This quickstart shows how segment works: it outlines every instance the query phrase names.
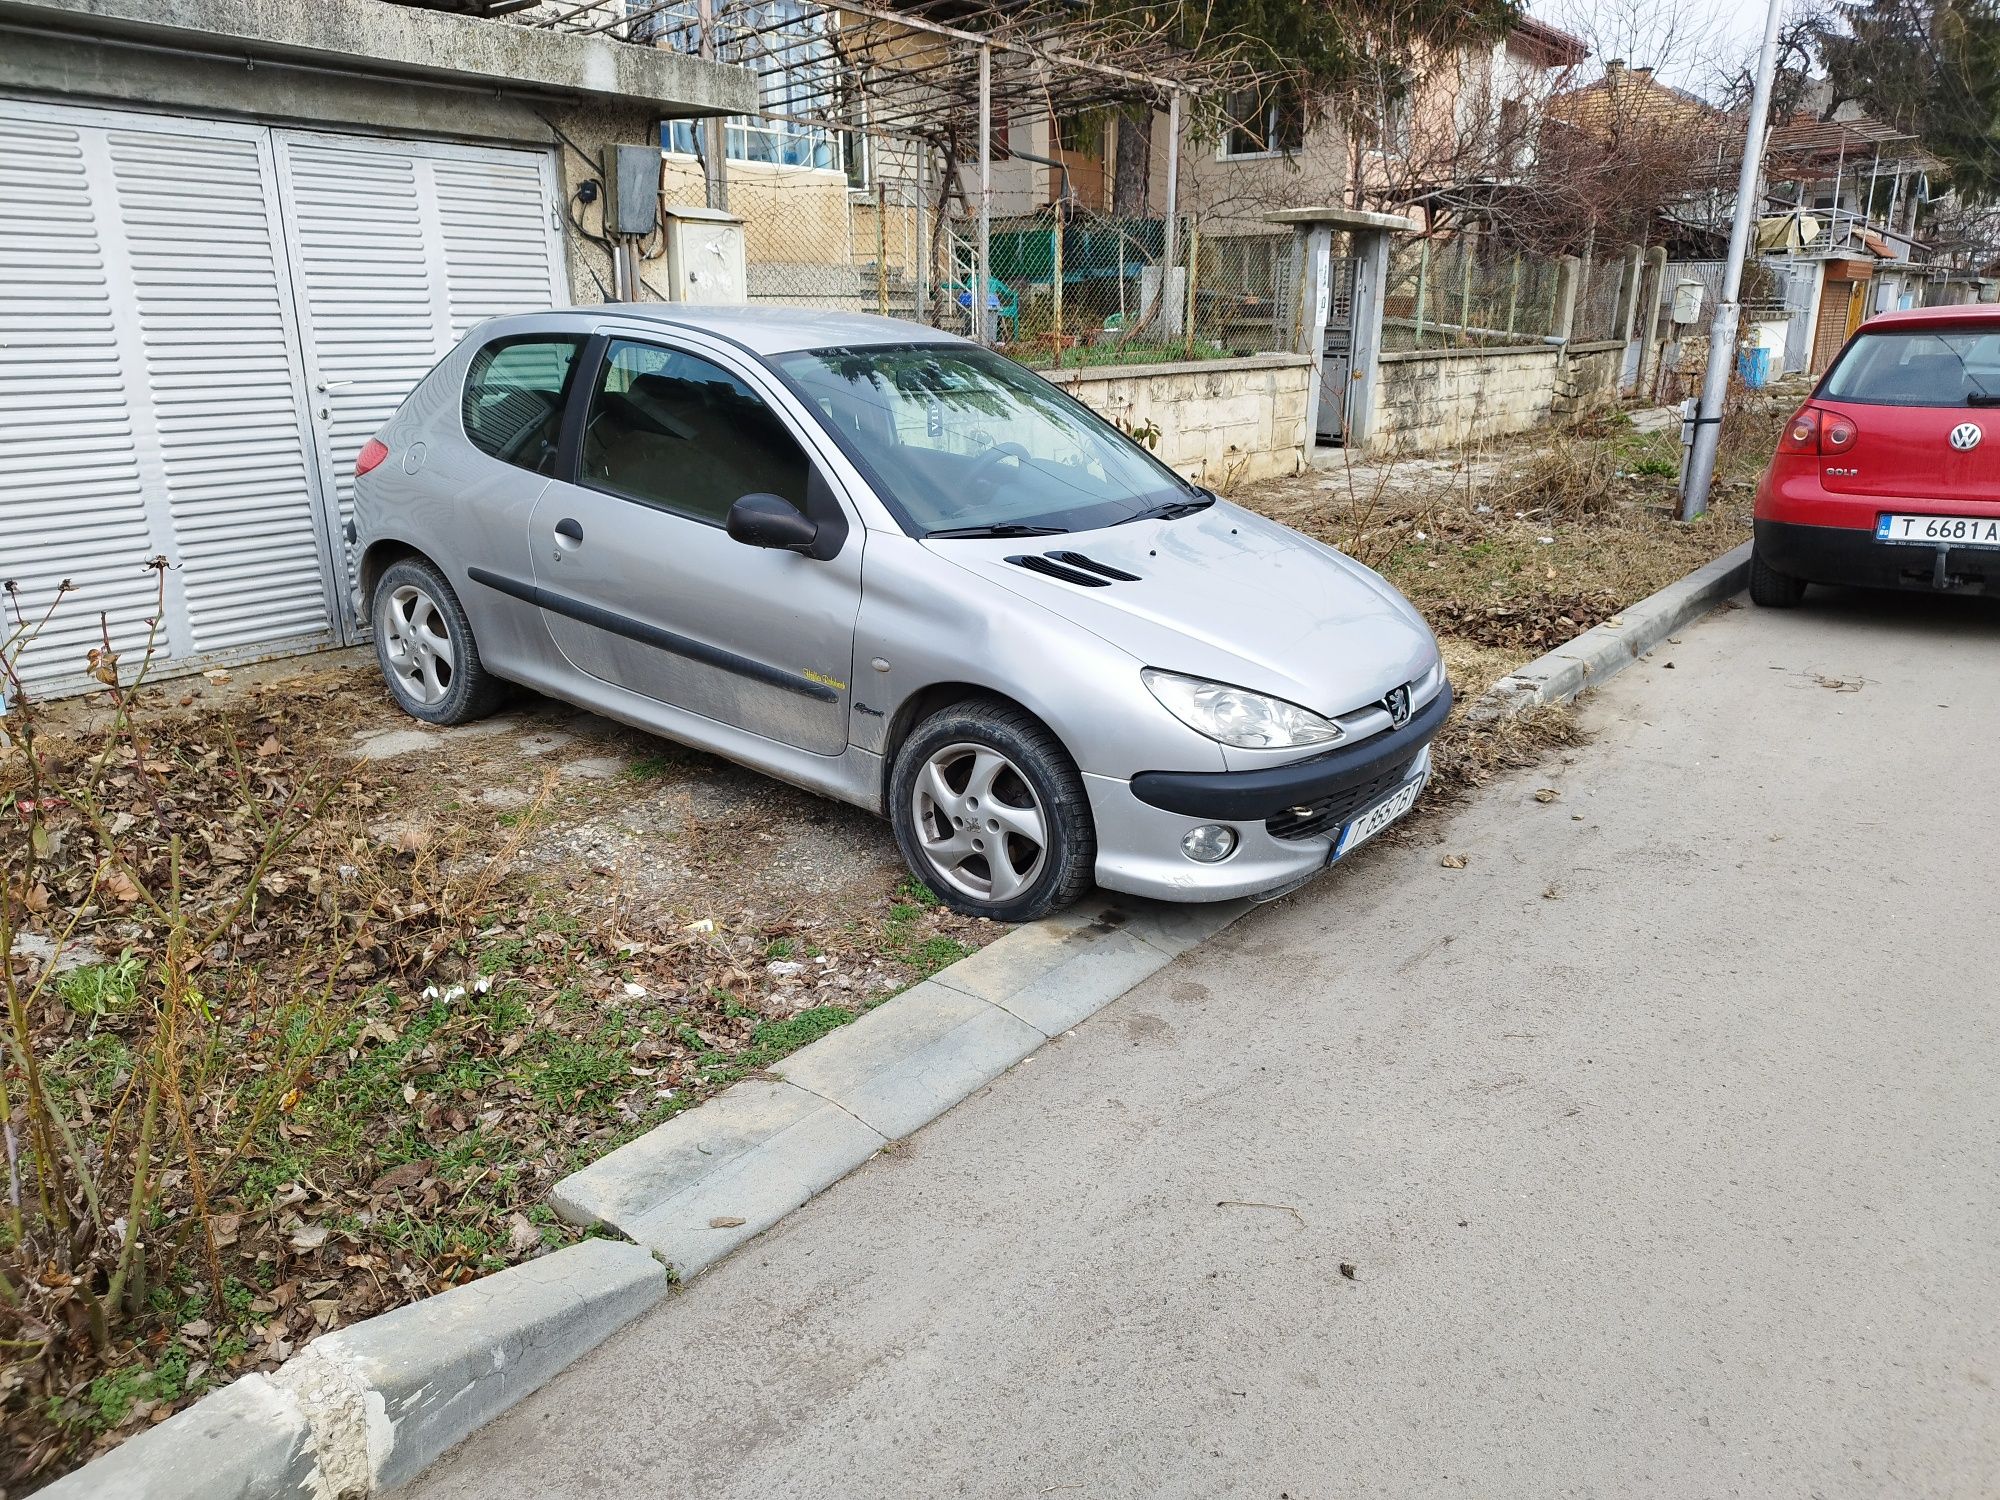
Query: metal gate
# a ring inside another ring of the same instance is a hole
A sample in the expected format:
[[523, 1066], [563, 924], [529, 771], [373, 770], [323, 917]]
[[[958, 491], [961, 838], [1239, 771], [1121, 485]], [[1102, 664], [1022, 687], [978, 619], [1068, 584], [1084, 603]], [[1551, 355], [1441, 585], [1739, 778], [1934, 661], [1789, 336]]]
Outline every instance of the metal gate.
[[1331, 293], [1323, 340], [1322, 375], [1315, 432], [1319, 442], [1338, 444], [1344, 440], [1347, 423], [1347, 408], [1350, 388], [1353, 327], [1353, 298], [1356, 262], [1352, 256], [1333, 256], [1329, 268]]
[[14, 583], [0, 637], [56, 608], [20, 662], [23, 678], [45, 693], [89, 686], [84, 659], [106, 637], [123, 654], [156, 640], [156, 667], [173, 670], [349, 640], [340, 536], [356, 450], [414, 383], [480, 318], [566, 301], [552, 162], [546, 152], [326, 136], [242, 123], [7, 101], [0, 129], [0, 511], [0, 576]]

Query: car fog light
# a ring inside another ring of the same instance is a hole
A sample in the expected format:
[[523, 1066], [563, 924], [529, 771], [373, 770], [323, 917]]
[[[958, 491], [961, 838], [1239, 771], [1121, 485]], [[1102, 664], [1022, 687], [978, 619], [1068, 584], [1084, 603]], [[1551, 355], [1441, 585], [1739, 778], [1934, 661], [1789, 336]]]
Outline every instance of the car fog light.
[[1216, 863], [1227, 859], [1234, 851], [1238, 842], [1235, 830], [1225, 825], [1214, 824], [1196, 827], [1185, 834], [1180, 844], [1184, 853], [1191, 860], [1204, 863]]

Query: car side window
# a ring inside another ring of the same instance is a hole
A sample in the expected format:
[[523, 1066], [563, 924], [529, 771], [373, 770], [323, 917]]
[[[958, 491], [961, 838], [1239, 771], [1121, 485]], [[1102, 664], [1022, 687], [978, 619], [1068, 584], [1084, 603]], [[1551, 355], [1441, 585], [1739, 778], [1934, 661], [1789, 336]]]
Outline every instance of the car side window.
[[736, 500], [749, 493], [773, 493], [805, 512], [810, 460], [779, 416], [743, 381], [719, 365], [683, 350], [613, 339], [591, 400], [582, 443], [580, 479], [584, 485], [719, 526]]
[[584, 338], [580, 335], [530, 334], [496, 341], [476, 352], [468, 369], [461, 407], [463, 426], [473, 444], [492, 457], [537, 474], [553, 475], [568, 388]]

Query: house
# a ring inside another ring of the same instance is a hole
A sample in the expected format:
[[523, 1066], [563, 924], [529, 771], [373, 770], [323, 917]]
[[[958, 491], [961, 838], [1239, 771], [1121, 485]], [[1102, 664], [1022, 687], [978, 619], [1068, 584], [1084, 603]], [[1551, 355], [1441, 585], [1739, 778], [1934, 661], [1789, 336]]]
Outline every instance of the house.
[[342, 532], [355, 452], [404, 395], [471, 324], [492, 315], [609, 296], [617, 281], [601, 233], [605, 147], [655, 138], [659, 121], [743, 110], [754, 102], [754, 79], [742, 69], [595, 38], [367, 0], [0, 0], [0, 150], [8, 185], [0, 206], [0, 560], [8, 634], [48, 612], [64, 579], [74, 587], [22, 656], [23, 678], [48, 692], [87, 684], [84, 659], [103, 628], [128, 662], [156, 631], [156, 674], [352, 641]]
[[1316, 203], [1344, 202], [1433, 224], [1464, 194], [1477, 194], [1517, 178], [1531, 163], [1544, 109], [1589, 51], [1581, 39], [1525, 16], [1495, 41], [1412, 62], [1410, 82], [1400, 91], [1377, 90], [1305, 110], [1283, 85], [1239, 90], [1222, 101], [1219, 122], [1194, 121], [1181, 150], [1190, 168], [1183, 202], [1207, 219], [1214, 234], [1259, 232], [1269, 211]]

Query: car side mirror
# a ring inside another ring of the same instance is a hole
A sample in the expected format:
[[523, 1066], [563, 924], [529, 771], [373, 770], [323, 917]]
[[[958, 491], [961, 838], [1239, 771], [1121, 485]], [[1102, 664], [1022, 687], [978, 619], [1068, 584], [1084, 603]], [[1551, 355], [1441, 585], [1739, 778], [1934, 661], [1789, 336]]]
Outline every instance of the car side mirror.
[[747, 545], [775, 549], [809, 552], [818, 540], [820, 526], [778, 495], [760, 492], [743, 495], [731, 506], [726, 519], [727, 533], [731, 538]]

